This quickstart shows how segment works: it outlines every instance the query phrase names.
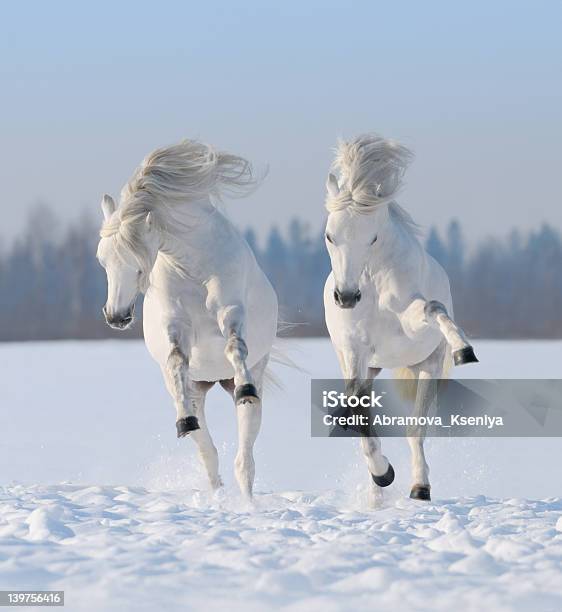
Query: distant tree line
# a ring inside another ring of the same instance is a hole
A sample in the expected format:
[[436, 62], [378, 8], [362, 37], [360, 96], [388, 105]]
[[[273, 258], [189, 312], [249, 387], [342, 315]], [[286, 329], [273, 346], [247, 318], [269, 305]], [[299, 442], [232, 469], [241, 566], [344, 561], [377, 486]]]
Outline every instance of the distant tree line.
[[[143, 328], [137, 323], [134, 329], [123, 333], [112, 331], [105, 325], [101, 312], [106, 293], [105, 275], [95, 258], [99, 223], [85, 214], [68, 227], [62, 227], [48, 205], [38, 205], [31, 211], [26, 228], [11, 245], [0, 250], [0, 341], [73, 338], [140, 337]], [[450, 275], [456, 318], [471, 336], [493, 338], [562, 338], [562, 241], [560, 232], [545, 223], [540, 229], [523, 234], [515, 230], [505, 239], [488, 238], [472, 249], [467, 249], [460, 224], [453, 220], [443, 236], [434, 228], [429, 230], [425, 247], [445, 268]], [[276, 227], [272, 228], [264, 245], [259, 245], [253, 229], [246, 230], [245, 236], [279, 295], [281, 319], [287, 324], [286, 335], [314, 336], [326, 334], [323, 307], [323, 286], [330, 269], [322, 232], [313, 232], [298, 219], [293, 219], [285, 235]]]

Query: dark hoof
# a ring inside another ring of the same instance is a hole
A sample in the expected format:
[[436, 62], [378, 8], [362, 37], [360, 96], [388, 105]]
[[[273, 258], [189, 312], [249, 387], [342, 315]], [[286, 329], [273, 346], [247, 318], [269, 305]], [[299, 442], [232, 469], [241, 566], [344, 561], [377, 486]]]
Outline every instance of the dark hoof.
[[412, 499], [426, 501], [431, 501], [430, 490], [430, 485], [414, 485], [411, 490], [410, 497]]
[[392, 464], [391, 466], [390, 462], [386, 473], [382, 475], [378, 476], [372, 475], [373, 481], [380, 487], [386, 487], [390, 485], [394, 481], [395, 477], [395, 473]]
[[252, 384], [245, 384], [239, 386], [235, 388], [234, 397], [236, 404], [244, 400], [252, 398], [259, 399], [256, 387]]
[[478, 360], [471, 345], [453, 352], [453, 356], [455, 365], [461, 365], [469, 363], [478, 362]]
[[176, 423], [177, 433], [177, 437], [180, 438], [184, 437], [192, 431], [199, 429], [198, 419], [194, 416], [189, 416], [184, 418], [179, 419]]

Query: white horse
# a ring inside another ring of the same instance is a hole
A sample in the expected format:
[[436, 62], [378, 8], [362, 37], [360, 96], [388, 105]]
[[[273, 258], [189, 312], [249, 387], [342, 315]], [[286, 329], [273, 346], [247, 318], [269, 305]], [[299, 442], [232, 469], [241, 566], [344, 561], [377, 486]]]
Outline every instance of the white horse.
[[[424, 249], [419, 241], [417, 227], [408, 213], [393, 200], [412, 155], [404, 146], [369, 133], [350, 142], [340, 142], [332, 169], [340, 175], [328, 174], [326, 206], [329, 213], [325, 237], [333, 269], [325, 285], [324, 297], [326, 322], [345, 378], [352, 389], [364, 389], [383, 368], [401, 369], [396, 377], [417, 379], [415, 414], [427, 415], [432, 399], [432, 379], [446, 377], [452, 356], [456, 365], [478, 361], [461, 328], [454, 322], [449, 280], [444, 270]], [[393, 467], [382, 453], [379, 438], [362, 436], [361, 444], [372, 479], [372, 491], [377, 497], [381, 488], [390, 485], [395, 477]], [[423, 451], [423, 430], [408, 438], [412, 456], [412, 486], [410, 498], [430, 500], [429, 470]]]
[[150, 354], [158, 362], [177, 411], [177, 437], [191, 436], [197, 445], [213, 490], [222, 485], [218, 469], [218, 456], [206, 424], [203, 401], [207, 392], [217, 380], [233, 397], [237, 408], [239, 446], [235, 462], [235, 474], [243, 495], [251, 498], [255, 470], [253, 448], [261, 423], [261, 397], [263, 377], [277, 329], [277, 297], [270, 283], [258, 265], [250, 248], [239, 232], [216, 205], [221, 194], [242, 195], [255, 187], [251, 166], [246, 160], [194, 141], [184, 141], [179, 144], [154, 151], [142, 163], [122, 190], [119, 208], [107, 194], [101, 203], [104, 216], [97, 256], [107, 273], [108, 297], [103, 310], [107, 323], [118, 330], [132, 325], [135, 300], [140, 291], [145, 293], [143, 324], [145, 341]]

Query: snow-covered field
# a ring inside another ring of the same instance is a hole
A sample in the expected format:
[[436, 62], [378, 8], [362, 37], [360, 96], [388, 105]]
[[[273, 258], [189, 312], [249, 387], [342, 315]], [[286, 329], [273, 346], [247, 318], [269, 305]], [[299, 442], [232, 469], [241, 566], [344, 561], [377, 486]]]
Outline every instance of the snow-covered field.
[[[309, 438], [309, 377], [339, 377], [335, 358], [327, 340], [290, 341], [286, 350], [307, 372], [274, 367], [285, 388], [266, 393], [262, 432], [256, 447], [257, 474], [255, 507], [248, 507], [239, 499], [231, 472], [236, 440], [234, 408], [220, 388], [208, 394], [208, 420], [221, 456], [225, 491], [211, 498], [190, 440], [175, 440], [175, 413], [157, 368], [140, 342], [101, 342], [17, 344], [0, 346], [3, 408], [0, 419], [0, 589], [63, 589], [68, 610], [323, 610], [510, 610], [557, 611], [562, 609], [562, 447], [560, 439], [428, 439], [434, 501], [429, 504], [409, 500], [409, 454], [405, 440], [384, 440], [384, 451], [393, 462], [398, 476], [378, 510], [370, 510], [366, 501], [367, 472], [353, 440]], [[455, 370], [455, 377], [523, 378], [560, 378], [562, 342], [479, 342], [475, 345], [482, 363]]]

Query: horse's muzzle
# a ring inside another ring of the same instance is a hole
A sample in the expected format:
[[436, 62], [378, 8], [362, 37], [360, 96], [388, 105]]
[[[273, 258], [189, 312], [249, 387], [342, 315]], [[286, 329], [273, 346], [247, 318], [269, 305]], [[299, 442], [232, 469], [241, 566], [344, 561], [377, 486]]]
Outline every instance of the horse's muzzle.
[[341, 308], [345, 309], [354, 308], [361, 298], [361, 290], [351, 291], [341, 291], [336, 288], [334, 292], [334, 300], [336, 304]]
[[134, 319], [134, 303], [126, 312], [122, 313], [109, 313], [105, 305], [102, 310], [107, 324], [113, 329], [124, 330], [128, 328], [132, 323]]

